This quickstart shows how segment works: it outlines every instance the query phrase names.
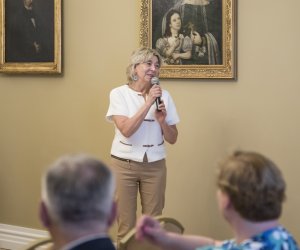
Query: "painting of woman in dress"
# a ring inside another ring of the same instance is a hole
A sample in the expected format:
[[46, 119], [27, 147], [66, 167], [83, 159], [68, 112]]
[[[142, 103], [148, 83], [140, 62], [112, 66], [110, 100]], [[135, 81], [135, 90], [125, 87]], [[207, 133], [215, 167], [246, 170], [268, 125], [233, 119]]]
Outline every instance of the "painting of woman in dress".
[[6, 11], [5, 42], [6, 46], [5, 61], [10, 62], [26, 63], [33, 62], [50, 62], [54, 61], [54, 1], [16, 0], [6, 0]]
[[165, 15], [163, 19], [162, 26], [162, 31], [163, 37], [158, 39], [156, 43], [156, 48], [157, 50], [163, 58], [164, 63], [169, 64], [182, 64], [182, 59], [191, 59], [192, 42], [190, 36], [184, 36], [181, 31], [182, 25], [181, 17], [179, 11], [174, 9], [170, 9]]
[[222, 0], [177, 0], [169, 1], [153, 0], [153, 26], [152, 35], [153, 33], [152, 47], [157, 49], [164, 59], [164, 63], [168, 65], [173, 65], [180, 64], [191, 65], [195, 64], [202, 65], [217, 65], [222, 64]]

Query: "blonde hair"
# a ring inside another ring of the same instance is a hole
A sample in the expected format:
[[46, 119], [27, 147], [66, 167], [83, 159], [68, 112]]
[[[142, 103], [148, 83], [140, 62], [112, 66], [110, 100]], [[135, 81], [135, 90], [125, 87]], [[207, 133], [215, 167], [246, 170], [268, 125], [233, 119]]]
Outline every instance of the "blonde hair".
[[134, 51], [133, 52], [130, 58], [130, 61], [126, 71], [127, 78], [129, 82], [132, 82], [135, 74], [134, 70], [135, 70], [136, 65], [149, 61], [154, 56], [156, 56], [158, 59], [159, 66], [161, 66], [162, 59], [161, 58], [158, 52], [154, 49], [143, 47], [141, 47]]

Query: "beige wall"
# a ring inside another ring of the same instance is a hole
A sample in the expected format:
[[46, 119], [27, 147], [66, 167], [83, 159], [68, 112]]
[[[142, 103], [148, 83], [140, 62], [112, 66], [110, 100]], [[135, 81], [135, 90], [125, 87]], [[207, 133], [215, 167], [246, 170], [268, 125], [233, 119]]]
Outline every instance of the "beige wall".
[[[169, 90], [176, 102], [181, 119], [179, 126], [180, 136], [177, 144], [168, 148], [168, 179], [165, 214], [178, 218], [185, 226], [187, 232], [204, 234], [222, 238], [231, 235], [228, 227], [218, 214], [215, 200], [214, 171], [216, 162], [232, 149], [238, 147], [243, 149], [261, 151], [280, 165], [288, 183], [288, 199], [285, 205], [282, 221], [296, 236], [300, 242], [300, 202], [299, 193], [300, 103], [300, 76], [299, 63], [300, 17], [298, 13], [300, 6], [300, 0], [275, 1], [271, 0], [240, 0], [238, 8], [238, 81], [190, 80], [162, 80], [162, 86]], [[109, 161], [110, 146], [113, 135], [113, 127], [104, 120], [110, 89], [125, 82], [125, 70], [130, 52], [138, 46], [138, 1], [117, 1], [118, 9], [115, 1], [89, 0], [87, 5], [81, 0], [64, 0], [64, 76], [30, 76], [0, 75], [0, 197], [1, 201], [0, 218], [1, 223], [37, 228], [41, 227], [37, 218], [40, 184], [40, 175], [46, 165], [62, 154], [73, 152], [88, 152]], [[111, 233], [114, 238], [115, 232], [114, 228]]]

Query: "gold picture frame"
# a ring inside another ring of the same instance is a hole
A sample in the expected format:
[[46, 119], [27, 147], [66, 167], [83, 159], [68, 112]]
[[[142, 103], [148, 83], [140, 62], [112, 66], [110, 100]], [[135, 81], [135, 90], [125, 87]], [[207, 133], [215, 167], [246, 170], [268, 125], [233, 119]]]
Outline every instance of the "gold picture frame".
[[[140, 18], [139, 41], [140, 46], [154, 48], [161, 54], [164, 61], [160, 71], [160, 78], [189, 78], [236, 79], [236, 0], [176, 0], [172, 1], [168, 0], [141, 0], [140, 5]], [[181, 20], [181, 26], [180, 30], [184, 33], [166, 36], [169, 25], [168, 20], [173, 18], [169, 16], [173, 13], [174, 18], [176, 10]], [[172, 39], [182, 40], [176, 45], [171, 45]], [[176, 54], [174, 49], [179, 43], [182, 48]], [[168, 53], [169, 48], [174, 51]]]
[[62, 0], [38, 1], [34, 0], [30, 1], [31, 5], [25, 6], [26, 0], [20, 0], [16, 1], [8, 0], [0, 0], [0, 72], [5, 73], [15, 73], [58, 74], [62, 73], [62, 26], [61, 22], [62, 18], [61, 3]]

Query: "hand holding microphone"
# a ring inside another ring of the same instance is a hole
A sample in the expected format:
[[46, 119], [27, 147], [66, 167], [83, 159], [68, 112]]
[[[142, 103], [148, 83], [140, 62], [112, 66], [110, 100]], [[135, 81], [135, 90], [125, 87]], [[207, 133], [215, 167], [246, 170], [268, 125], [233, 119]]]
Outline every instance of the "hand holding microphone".
[[[159, 85], [159, 78], [157, 77], [152, 77], [151, 79], [151, 83], [152, 85], [156, 84], [154, 85]], [[156, 97], [156, 100], [155, 100], [157, 111], [161, 111], [158, 107], [160, 106], [158, 105], [162, 103], [160, 102], [162, 102], [160, 97]]]

